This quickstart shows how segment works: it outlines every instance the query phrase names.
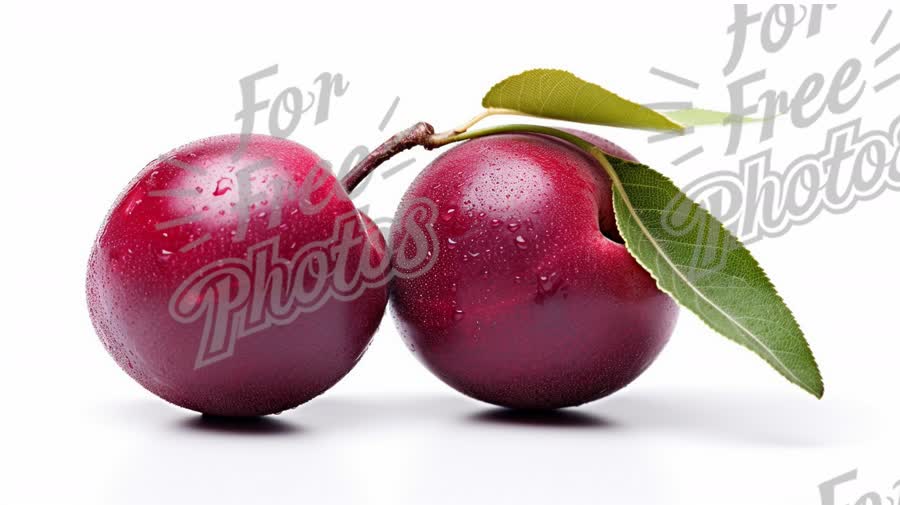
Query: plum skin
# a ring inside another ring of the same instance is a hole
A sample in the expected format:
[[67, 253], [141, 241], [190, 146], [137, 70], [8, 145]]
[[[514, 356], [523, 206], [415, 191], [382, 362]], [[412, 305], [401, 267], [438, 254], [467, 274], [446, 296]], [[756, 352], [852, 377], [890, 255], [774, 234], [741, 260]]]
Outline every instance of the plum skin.
[[[434, 225], [440, 247], [435, 266], [419, 277], [391, 280], [391, 308], [403, 338], [421, 362], [447, 384], [468, 396], [500, 406], [522, 409], [552, 409], [578, 405], [607, 396], [632, 382], [654, 361], [670, 337], [678, 317], [678, 306], [626, 250], [616, 229], [611, 198], [611, 182], [597, 161], [572, 145], [555, 138], [534, 134], [499, 134], [467, 141], [445, 152], [428, 166], [410, 186], [397, 212], [396, 222], [403, 218], [410, 201], [427, 197], [436, 203], [441, 216]], [[584, 132], [571, 131], [617, 157], [635, 161], [629, 153], [606, 140]]]
[[[284, 325], [275, 325], [237, 341], [232, 357], [198, 368], [194, 367], [204, 320], [191, 324], [176, 323], [169, 311], [170, 297], [188, 276], [216, 260], [246, 257], [248, 247], [276, 237], [280, 240], [280, 257], [287, 258], [306, 244], [331, 238], [336, 218], [357, 212], [349, 198], [315, 153], [297, 143], [273, 137], [252, 135], [239, 162], [231, 158], [241, 142], [240, 135], [226, 135], [189, 143], [148, 164], [121, 194], [103, 224], [92, 249], [87, 274], [87, 296], [91, 320], [104, 346], [123, 370], [149, 391], [176, 405], [206, 414], [225, 416], [260, 416], [293, 408], [324, 392], [347, 374], [364, 353], [383, 316], [387, 300], [387, 285], [366, 289], [356, 300], [332, 300]], [[235, 240], [239, 219], [234, 210], [239, 202], [236, 171], [264, 159], [272, 160], [270, 165], [253, 173], [253, 192], [260, 195], [241, 240]], [[318, 212], [297, 212], [303, 193], [283, 196], [271, 182], [277, 179], [298, 185], [316, 169], [320, 178], [305, 195], [313, 204], [325, 204]], [[355, 214], [373, 242], [372, 256], [385, 255], [384, 239], [364, 214]], [[159, 229], [157, 225], [198, 213], [202, 218], [192, 223]], [[208, 232], [211, 238], [185, 252], [179, 250]], [[281, 212], [281, 223], [274, 227], [270, 220], [272, 212]], [[160, 195], [173, 190], [195, 198]], [[199, 170], [185, 170], [184, 164]]]

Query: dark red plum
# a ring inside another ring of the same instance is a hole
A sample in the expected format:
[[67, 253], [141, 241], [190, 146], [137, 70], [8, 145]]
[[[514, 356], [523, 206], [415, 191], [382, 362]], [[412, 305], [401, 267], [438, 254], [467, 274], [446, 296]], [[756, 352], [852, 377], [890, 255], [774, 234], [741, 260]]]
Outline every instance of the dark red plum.
[[[385, 240], [368, 218], [357, 212], [349, 198], [316, 154], [295, 142], [266, 136], [250, 136], [239, 157], [241, 136], [216, 137], [187, 144], [148, 164], [123, 192], [106, 219], [95, 242], [89, 264], [87, 287], [90, 315], [100, 339], [121, 368], [144, 387], [171, 403], [206, 414], [229, 416], [257, 416], [293, 408], [324, 392], [350, 371], [366, 349], [382, 317], [387, 300], [385, 269], [365, 268], [385, 264]], [[346, 244], [336, 239], [338, 231], [356, 234]]]
[[[468, 141], [445, 152], [423, 171], [406, 193], [396, 216], [401, 220], [410, 203], [425, 197], [434, 201], [440, 214], [434, 226], [439, 246], [435, 265], [422, 276], [391, 281], [391, 307], [408, 347], [439, 378], [466, 395], [495, 405], [526, 409], [548, 409], [579, 405], [608, 395], [631, 383], [653, 362], [670, 337], [677, 318], [678, 306], [625, 249], [615, 224], [609, 178], [594, 159], [566, 142], [538, 134], [501, 134]], [[634, 157], [610, 142], [582, 132], [573, 132], [618, 157], [634, 161]]]

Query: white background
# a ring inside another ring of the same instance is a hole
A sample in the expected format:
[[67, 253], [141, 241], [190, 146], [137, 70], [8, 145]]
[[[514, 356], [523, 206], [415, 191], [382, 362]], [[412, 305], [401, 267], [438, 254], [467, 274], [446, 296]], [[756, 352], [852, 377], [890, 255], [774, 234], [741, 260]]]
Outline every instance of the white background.
[[[826, 129], [860, 116], [866, 129], [886, 129], [897, 114], [900, 86], [874, 95], [870, 86], [900, 71], [900, 55], [873, 70], [873, 59], [900, 41], [900, 15], [894, 15], [877, 46], [869, 42], [888, 5], [845, 5], [824, 14], [822, 35], [806, 40], [802, 28], [777, 55], [760, 50], [758, 24], [751, 29], [744, 61], [730, 77], [721, 73], [731, 49], [731, 6], [719, 3], [578, 3], [559, 0], [550, 3], [428, 2], [314, 2], [146, 2], [6, 2], [0, 9], [0, 143], [3, 147], [0, 230], [0, 365], [0, 503], [373, 503], [818, 504], [818, 483], [858, 467], [859, 480], [840, 487], [838, 504], [851, 503], [868, 491], [897, 496], [898, 462], [898, 284], [896, 216], [900, 215], [900, 195], [890, 191], [841, 215], [826, 214], [788, 233], [750, 246], [796, 314], [820, 362], [828, 391], [820, 402], [787, 383], [754, 355], [718, 336], [684, 311], [672, 341], [655, 365], [630, 387], [607, 399], [542, 420], [522, 420], [457, 394], [429, 374], [403, 346], [389, 314], [360, 365], [330, 392], [302, 407], [245, 429], [212, 425], [153, 396], [128, 378], [105, 353], [90, 325], [83, 295], [86, 260], [97, 228], [116, 195], [143, 165], [163, 152], [194, 139], [238, 130], [239, 78], [277, 63], [280, 73], [261, 84], [260, 97], [270, 98], [289, 85], [312, 91], [314, 78], [325, 71], [342, 73], [351, 84], [346, 95], [333, 101], [330, 120], [315, 127], [307, 115], [291, 138], [338, 162], [357, 144], [373, 147], [393, 131], [423, 119], [444, 130], [478, 113], [481, 95], [496, 81], [531, 67], [565, 68], [638, 101], [691, 100], [698, 106], [728, 109], [727, 82], [765, 67], [770, 75], [750, 96], [769, 88], [792, 91], [813, 71], [830, 76], [847, 57], [861, 58], [868, 89], [857, 108], [839, 117], [829, 113], [808, 130], [780, 121], [774, 141], [760, 146], [750, 136], [738, 156], [723, 157], [726, 132], [712, 128], [675, 140], [648, 145], [646, 133], [595, 127], [683, 185], [712, 170], [736, 169], [739, 158], [773, 146], [778, 170], [798, 156], [822, 150]], [[415, 151], [416, 164], [387, 181], [376, 175], [359, 200], [376, 217], [390, 216], [404, 188], [435, 154]], [[653, 65], [701, 83], [697, 91], [649, 74]], [[676, 168], [670, 162], [699, 144], [706, 153]], [[385, 133], [377, 126], [396, 95], [401, 102]]]

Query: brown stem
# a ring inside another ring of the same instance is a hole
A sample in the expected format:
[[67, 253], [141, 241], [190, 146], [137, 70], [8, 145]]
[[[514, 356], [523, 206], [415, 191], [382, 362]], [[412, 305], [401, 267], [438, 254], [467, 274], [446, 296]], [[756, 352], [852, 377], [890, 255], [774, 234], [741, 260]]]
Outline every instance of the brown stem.
[[434, 133], [434, 129], [429, 123], [419, 122], [393, 136], [373, 151], [347, 174], [341, 181], [348, 194], [352, 192], [375, 168], [395, 155], [405, 150], [421, 145], [428, 145], [431, 137]]

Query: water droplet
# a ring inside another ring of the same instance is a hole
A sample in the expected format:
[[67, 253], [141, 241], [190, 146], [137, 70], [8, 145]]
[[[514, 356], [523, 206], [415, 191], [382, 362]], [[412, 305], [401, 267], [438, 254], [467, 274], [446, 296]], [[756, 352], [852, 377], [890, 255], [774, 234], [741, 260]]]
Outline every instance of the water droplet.
[[455, 249], [457, 245], [457, 242], [452, 238], [448, 238], [447, 241], [449, 250], [450, 249]]
[[562, 291], [564, 297], [566, 297], [568, 288], [564, 279], [558, 276], [556, 272], [546, 275], [542, 274], [537, 276], [538, 284], [538, 290], [534, 301], [539, 304], [543, 304], [547, 299]]
[[490, 225], [493, 227], [497, 227], [502, 224], [502, 221], [498, 219], [493, 219], [490, 221]]
[[463, 319], [464, 317], [464, 312], [462, 309], [458, 308], [456, 309], [455, 309], [453, 314], [453, 318], [455, 321], [459, 321]]
[[441, 219], [446, 222], [451, 220], [455, 215], [457, 208], [455, 207], [450, 207], [441, 215]]
[[520, 228], [520, 224], [516, 222], [510, 222], [507, 226], [508, 229], [512, 232], [514, 232]]
[[470, 251], [469, 250], [468, 255], [474, 258], [480, 256], [480, 253], [475, 251]]
[[527, 249], [528, 247], [527, 243], [525, 238], [520, 235], [518, 235], [515, 239], [516, 246], [520, 249]]
[[196, 186], [195, 189], [198, 194], [203, 192], [203, 188], [200, 186]]
[[137, 206], [138, 206], [142, 203], [142, 199], [135, 199], [137, 200], [132, 200], [128, 205], [125, 210], [126, 215], [130, 216]]
[[218, 180], [215, 189], [213, 193], [214, 196], [221, 196], [231, 190], [233, 182], [232, 179], [226, 177]]
[[556, 272], [554, 272], [549, 275], [542, 276], [541, 278], [545, 284], [542, 286], [546, 291], [552, 289], [554, 284], [556, 284], [557, 276]]

